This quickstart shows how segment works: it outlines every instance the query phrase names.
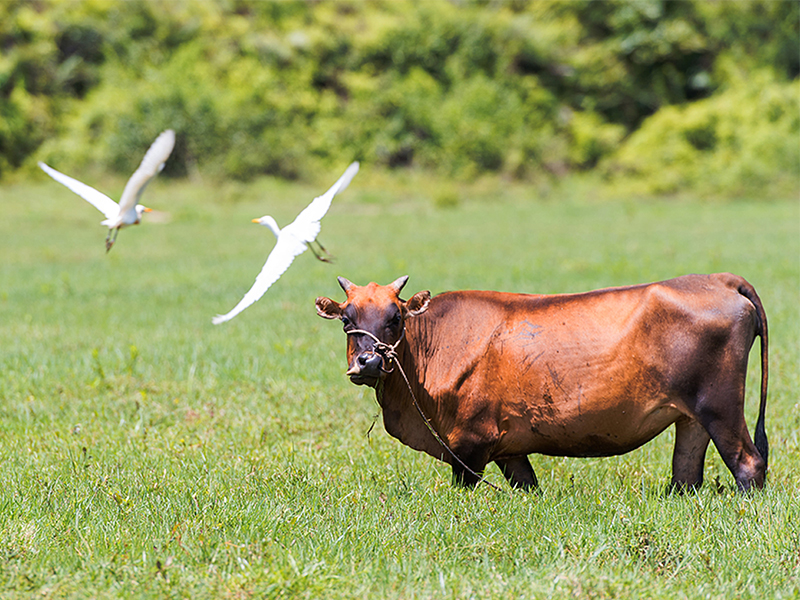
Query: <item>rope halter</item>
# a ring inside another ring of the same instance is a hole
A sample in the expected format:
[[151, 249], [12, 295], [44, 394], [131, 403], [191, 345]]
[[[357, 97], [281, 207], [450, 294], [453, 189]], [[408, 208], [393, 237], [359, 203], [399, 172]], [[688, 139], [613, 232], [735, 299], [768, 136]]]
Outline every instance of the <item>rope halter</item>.
[[[387, 374], [392, 373], [394, 369], [392, 362], [398, 365], [397, 360], [398, 356], [396, 350], [404, 338], [405, 334], [405, 327], [398, 340], [393, 344], [388, 344], [381, 341], [373, 334], [365, 330], [357, 329], [346, 331], [346, 335], [362, 334], [367, 336], [373, 340], [373, 353], [380, 355], [382, 359], [381, 371]], [[383, 363], [386, 363], [392, 367], [388, 369], [384, 368]]]

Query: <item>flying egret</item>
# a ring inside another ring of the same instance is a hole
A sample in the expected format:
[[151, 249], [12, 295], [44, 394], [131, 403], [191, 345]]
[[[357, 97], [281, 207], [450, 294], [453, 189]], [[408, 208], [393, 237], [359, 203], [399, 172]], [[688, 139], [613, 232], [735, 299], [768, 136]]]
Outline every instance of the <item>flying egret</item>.
[[[311, 246], [321, 229], [320, 221], [328, 210], [335, 195], [346, 188], [359, 169], [359, 162], [353, 162], [331, 188], [324, 194], [316, 198], [297, 216], [293, 222], [281, 229], [273, 218], [267, 215], [252, 221], [269, 228], [277, 238], [277, 242], [251, 288], [237, 305], [227, 314], [215, 316], [211, 321], [216, 325], [231, 319], [262, 297], [267, 290], [288, 268], [296, 256], [310, 248], [317, 258], [326, 262], [331, 262], [316, 252]], [[322, 245], [317, 242], [322, 252], [327, 253]]]
[[[159, 135], [147, 151], [138, 168], [128, 181], [125, 187], [119, 204], [104, 194], [56, 170], [41, 162], [38, 163], [41, 169], [53, 178], [83, 198], [104, 214], [106, 218], [101, 224], [107, 226], [109, 230], [106, 240], [106, 252], [110, 250], [116, 240], [119, 230], [127, 226], [138, 224], [144, 212], [150, 212], [151, 209], [137, 203], [146, 186], [163, 168], [174, 147], [175, 141], [175, 134], [173, 130], [166, 130]], [[114, 235], [112, 240], [112, 230]]]

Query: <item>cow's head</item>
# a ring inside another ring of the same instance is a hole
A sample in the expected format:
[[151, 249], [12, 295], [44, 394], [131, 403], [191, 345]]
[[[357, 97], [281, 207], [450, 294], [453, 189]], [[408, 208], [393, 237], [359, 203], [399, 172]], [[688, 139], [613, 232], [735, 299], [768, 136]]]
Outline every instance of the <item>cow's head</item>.
[[346, 301], [340, 304], [323, 296], [316, 299], [316, 310], [322, 318], [342, 320], [344, 332], [365, 331], [372, 335], [357, 333], [348, 334], [347, 351], [348, 369], [346, 373], [354, 384], [374, 387], [386, 373], [383, 367], [384, 356], [375, 350], [375, 339], [389, 346], [396, 344], [403, 336], [405, 319], [421, 314], [427, 309], [430, 299], [430, 292], [424, 291], [416, 294], [406, 301], [399, 298], [399, 294], [409, 277], [403, 276], [387, 286], [380, 286], [374, 282], [362, 287], [354, 284], [342, 277], [338, 278], [339, 283], [347, 295]]

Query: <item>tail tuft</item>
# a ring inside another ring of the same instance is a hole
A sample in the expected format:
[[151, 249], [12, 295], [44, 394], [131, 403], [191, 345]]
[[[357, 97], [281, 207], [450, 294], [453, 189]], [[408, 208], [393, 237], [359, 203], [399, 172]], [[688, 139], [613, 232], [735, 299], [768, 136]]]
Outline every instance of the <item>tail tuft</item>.
[[759, 420], [756, 426], [754, 443], [762, 458], [764, 460], [765, 466], [768, 465], [769, 446], [764, 424], [764, 420]]

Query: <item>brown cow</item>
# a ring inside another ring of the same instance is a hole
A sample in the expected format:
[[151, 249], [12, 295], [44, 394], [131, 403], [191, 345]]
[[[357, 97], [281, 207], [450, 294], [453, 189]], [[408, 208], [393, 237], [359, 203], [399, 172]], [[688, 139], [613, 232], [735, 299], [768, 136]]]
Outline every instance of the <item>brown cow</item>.
[[[754, 288], [740, 276], [725, 274], [689, 275], [662, 282], [563, 295], [529, 295], [482, 291], [446, 292], [431, 298], [429, 291], [419, 292], [406, 301], [398, 298], [408, 276], [383, 287], [373, 282], [362, 288], [340, 277], [339, 282], [348, 298], [341, 304], [323, 296], [315, 301], [320, 317], [341, 319], [347, 336], [348, 375], [354, 384], [375, 387], [387, 432], [405, 444], [451, 464], [455, 482], [474, 486], [488, 462], [494, 461], [513, 487], [534, 488], [538, 482], [526, 455], [533, 453], [580, 457], [620, 455], [641, 446], [674, 423], [676, 428], [672, 483], [678, 490], [701, 485], [707, 445], [712, 439], [741, 490], [764, 486], [768, 448], [764, 426], [768, 373], [766, 313]], [[743, 415], [747, 362], [755, 336], [761, 337], [761, 398], [754, 445]], [[458, 458], [454, 459], [431, 433], [419, 411]]]

